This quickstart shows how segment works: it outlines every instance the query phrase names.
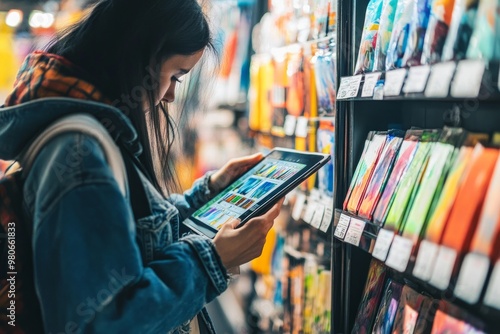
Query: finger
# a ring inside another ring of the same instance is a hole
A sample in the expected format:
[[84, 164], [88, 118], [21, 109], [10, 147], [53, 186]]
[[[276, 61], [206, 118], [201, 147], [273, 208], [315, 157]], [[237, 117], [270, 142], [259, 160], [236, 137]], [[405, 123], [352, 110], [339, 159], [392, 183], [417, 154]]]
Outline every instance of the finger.
[[231, 160], [228, 165], [232, 167], [242, 167], [254, 165], [258, 162], [263, 159], [263, 154], [259, 152], [249, 156], [242, 157], [236, 158]]

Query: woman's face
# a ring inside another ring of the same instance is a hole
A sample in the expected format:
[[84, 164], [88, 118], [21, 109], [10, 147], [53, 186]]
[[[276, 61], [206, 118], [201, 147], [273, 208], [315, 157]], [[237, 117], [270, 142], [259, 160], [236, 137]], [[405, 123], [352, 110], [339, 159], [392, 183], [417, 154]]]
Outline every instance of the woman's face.
[[169, 103], [173, 102], [175, 98], [175, 89], [177, 84], [182, 83], [183, 77], [186, 74], [195, 66], [202, 56], [204, 51], [201, 50], [192, 55], [175, 55], [167, 59], [162, 65], [159, 86], [159, 100]]

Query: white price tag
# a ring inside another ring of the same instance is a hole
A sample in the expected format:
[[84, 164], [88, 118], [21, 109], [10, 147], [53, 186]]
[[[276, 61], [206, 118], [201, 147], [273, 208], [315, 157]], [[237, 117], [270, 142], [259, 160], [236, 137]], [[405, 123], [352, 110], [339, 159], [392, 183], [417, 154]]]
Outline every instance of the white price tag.
[[335, 229], [335, 231], [334, 236], [342, 240], [344, 240], [344, 238], [347, 232], [351, 219], [352, 218], [344, 214], [341, 214], [339, 221]]
[[407, 69], [397, 69], [386, 72], [385, 82], [384, 87], [384, 96], [398, 96], [400, 95], [403, 84], [406, 77]]
[[471, 304], [477, 303], [483, 288], [489, 268], [490, 263], [489, 259], [486, 255], [475, 253], [469, 253], [465, 257], [461, 267], [459, 277], [454, 291], [454, 295]]
[[284, 126], [284, 131], [285, 135], [289, 136], [293, 136], [294, 135], [297, 121], [297, 118], [296, 117], [291, 115], [287, 115], [285, 118]]
[[423, 240], [420, 244], [416, 261], [415, 266], [413, 270], [413, 276], [417, 277], [423, 281], [427, 281], [431, 278], [439, 248], [440, 247], [436, 244], [427, 240]]
[[451, 96], [461, 98], [473, 98], [478, 97], [485, 69], [485, 63], [483, 60], [473, 59], [467, 59], [459, 62], [452, 85], [451, 90]]
[[337, 98], [338, 100], [342, 99], [353, 98], [357, 96], [358, 94], [360, 83], [361, 83], [362, 75], [356, 75], [358, 76], [346, 77], [342, 77], [341, 80], [340, 86], [337, 93]]
[[381, 73], [368, 73], [370, 74], [366, 74], [364, 78], [364, 82], [362, 90], [361, 97], [372, 97], [373, 95], [374, 89], [381, 75]]
[[389, 231], [382, 228], [382, 229], [379, 230], [374, 248], [372, 255], [374, 257], [382, 261], [385, 261], [394, 237], [394, 233], [393, 231]]
[[306, 138], [308, 134], [308, 118], [304, 117], [298, 117], [297, 119], [297, 123], [295, 133], [296, 137]]
[[413, 243], [412, 240], [396, 235], [392, 243], [388, 257], [386, 261], [386, 265], [400, 272], [404, 272], [405, 271], [409, 261], [413, 247]]
[[366, 223], [360, 219], [352, 218], [351, 217], [351, 221], [345, 237], [344, 239], [345, 241], [346, 242], [356, 246], [360, 246], [359, 245], [364, 229]]
[[296, 198], [292, 213], [292, 218], [297, 221], [301, 219], [306, 199], [306, 195], [302, 193], [299, 193]]
[[450, 84], [454, 74], [456, 66], [454, 61], [448, 62], [440, 63], [433, 65], [431, 71], [430, 75], [425, 92], [425, 97], [433, 97], [440, 98], [448, 96]]
[[333, 198], [331, 198], [327, 197], [324, 201], [324, 213], [322, 219], [321, 225], [319, 229], [324, 232], [328, 232], [327, 231], [330, 226], [331, 225], [334, 211], [333, 208]]
[[484, 304], [497, 309], [500, 310], [500, 259], [496, 263], [489, 281], [488, 287], [484, 299]]
[[320, 228], [322, 221], [325, 209], [324, 205], [318, 203], [317, 202], [315, 211], [310, 223], [311, 225], [312, 226], [318, 229]]
[[448, 288], [457, 255], [457, 253], [454, 249], [441, 245], [439, 249], [434, 268], [431, 278], [429, 282], [431, 284], [437, 288], [444, 290]]
[[430, 73], [430, 65], [426, 65], [422, 66], [418, 66], [409, 68], [408, 77], [405, 83], [403, 90], [404, 93], [420, 93], [424, 92], [425, 87]]
[[314, 213], [316, 209], [317, 205], [316, 201], [315, 201], [310, 197], [308, 200], [307, 209], [306, 207], [305, 213], [303, 217], [304, 222], [305, 222], [308, 224], [310, 224], [312, 220]]

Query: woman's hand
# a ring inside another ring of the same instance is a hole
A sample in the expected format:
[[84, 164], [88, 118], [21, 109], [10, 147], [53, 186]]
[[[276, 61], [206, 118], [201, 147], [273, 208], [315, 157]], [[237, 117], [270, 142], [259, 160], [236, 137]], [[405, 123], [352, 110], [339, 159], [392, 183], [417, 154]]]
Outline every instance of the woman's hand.
[[220, 169], [213, 174], [212, 174], [210, 178], [209, 187], [213, 194], [216, 194], [227, 186], [235, 179], [254, 166], [263, 159], [262, 153], [256, 153], [256, 154], [249, 156], [233, 159], [228, 162]]
[[240, 228], [236, 228], [240, 223], [238, 220], [224, 225], [222, 227], [216, 235], [213, 242], [222, 261], [223, 265], [227, 268], [232, 268], [248, 262], [261, 255], [266, 239], [267, 234], [273, 225], [275, 218], [279, 215], [283, 201], [282, 198], [278, 203], [273, 206], [270, 210], [261, 216], [251, 219]]

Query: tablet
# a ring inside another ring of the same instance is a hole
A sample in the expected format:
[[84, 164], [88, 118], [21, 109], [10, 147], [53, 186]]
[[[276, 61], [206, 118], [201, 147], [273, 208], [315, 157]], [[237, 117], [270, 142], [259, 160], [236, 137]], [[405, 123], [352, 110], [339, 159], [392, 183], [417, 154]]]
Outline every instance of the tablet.
[[271, 208], [277, 201], [311, 175], [332, 158], [328, 154], [305, 152], [281, 148], [275, 148], [255, 166], [236, 180], [182, 223], [195, 232], [213, 238], [223, 225], [237, 218], [241, 220], [240, 226], [253, 217], [261, 215]]

